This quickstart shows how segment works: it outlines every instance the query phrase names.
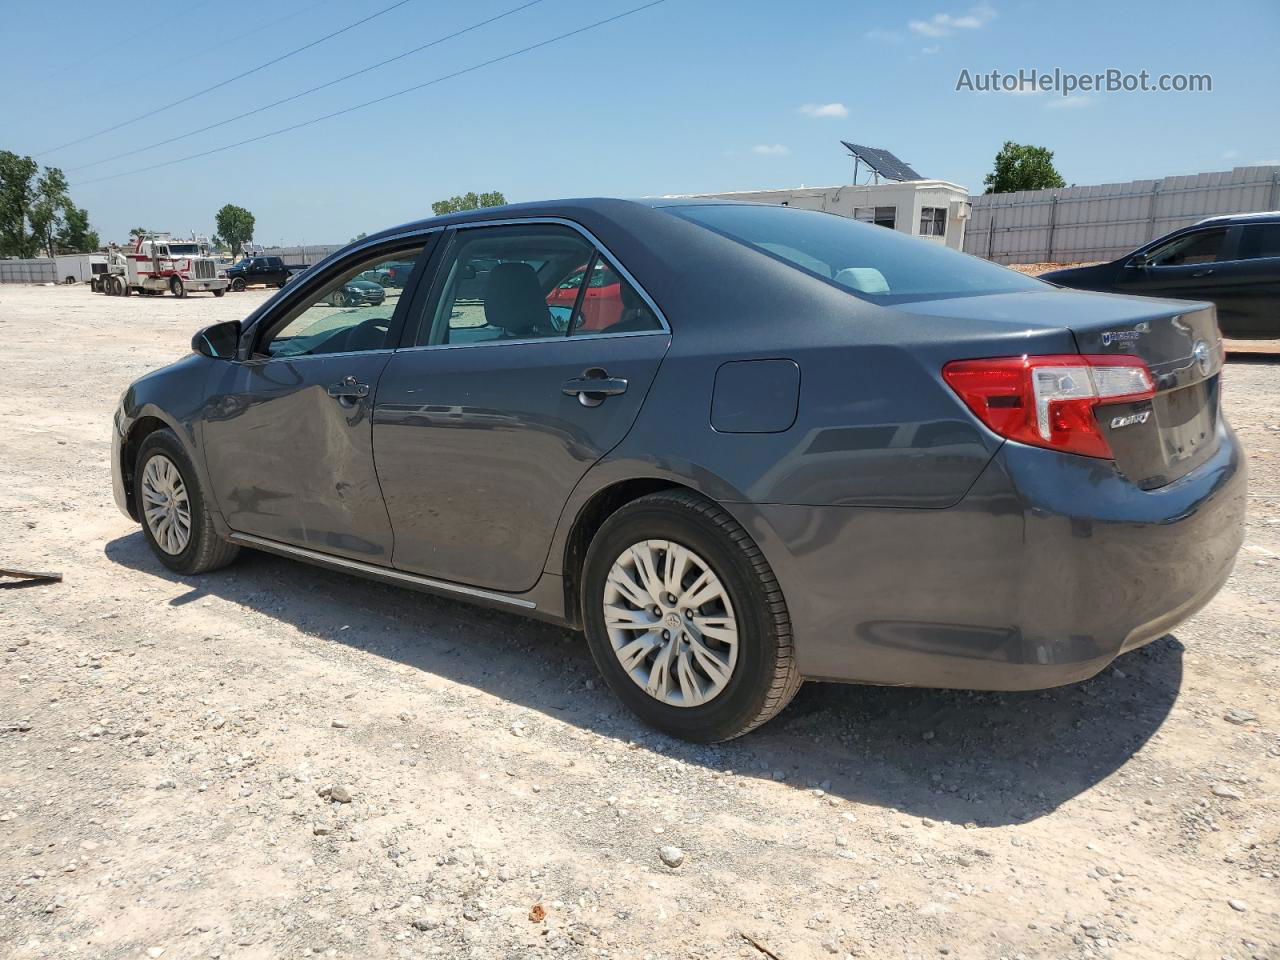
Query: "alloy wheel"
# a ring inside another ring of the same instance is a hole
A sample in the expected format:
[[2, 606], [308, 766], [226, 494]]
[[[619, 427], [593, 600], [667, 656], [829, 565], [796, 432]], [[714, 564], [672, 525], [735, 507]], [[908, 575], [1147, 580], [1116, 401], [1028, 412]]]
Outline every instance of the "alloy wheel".
[[692, 707], [704, 705], [726, 690], [738, 660], [739, 638], [734, 611], [727, 589], [705, 559], [683, 545], [667, 540], [644, 540], [626, 549], [613, 563], [605, 584], [603, 603], [605, 627], [615, 655], [628, 676], [653, 698], [671, 706]]
[[155, 542], [167, 554], [175, 556], [185, 551], [191, 536], [191, 509], [187, 490], [180, 472], [174, 463], [163, 454], [157, 454], [148, 460], [143, 470], [142, 482], [143, 508], [145, 520]]

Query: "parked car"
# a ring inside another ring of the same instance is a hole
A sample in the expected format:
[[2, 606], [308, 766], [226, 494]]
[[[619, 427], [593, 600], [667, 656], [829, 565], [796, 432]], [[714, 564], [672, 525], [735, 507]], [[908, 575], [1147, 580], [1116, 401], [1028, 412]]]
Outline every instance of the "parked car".
[[1166, 235], [1110, 263], [1049, 272], [1041, 276], [1044, 280], [1075, 289], [1212, 301], [1216, 305], [1219, 326], [1225, 335], [1239, 338], [1280, 336], [1280, 212], [1214, 217]]
[[[244, 546], [582, 629], [607, 684], [644, 720], [676, 736], [712, 742], [746, 733], [784, 707], [805, 678], [993, 690], [1033, 689], [1078, 681], [1167, 632], [1210, 600], [1227, 577], [1242, 539], [1246, 461], [1218, 403], [1223, 356], [1212, 305], [1071, 292], [903, 234], [831, 215], [776, 206], [701, 201], [596, 199], [519, 205], [424, 220], [366, 238], [336, 253], [248, 316], [201, 330], [189, 356], [132, 384], [114, 417], [113, 495], [167, 568], [194, 575], [226, 566]], [[363, 271], [411, 259], [418, 266], [392, 309], [333, 312], [327, 302]], [[591, 276], [599, 263], [616, 278], [622, 309], [601, 327], [582, 324], [582, 278], [567, 323], [552, 304], [570, 278]]]
[[[624, 309], [621, 278], [605, 263], [598, 262], [593, 265], [590, 279], [583, 297], [579, 320], [580, 329], [584, 331], [603, 330], [619, 320]], [[575, 306], [587, 265], [585, 263], [558, 285], [547, 298], [548, 305], [563, 312], [566, 320]]]
[[409, 281], [414, 265], [410, 262], [391, 262], [381, 266], [376, 271], [368, 271], [368, 275], [363, 278], [375, 281], [384, 287], [393, 288], [403, 288]]
[[245, 258], [225, 270], [230, 282], [230, 288], [234, 291], [241, 291], [251, 284], [282, 287], [289, 281], [291, 272], [279, 256], [254, 256]]
[[357, 277], [346, 282], [329, 293], [324, 300], [331, 306], [340, 307], [368, 305], [373, 306], [381, 305], [386, 298], [385, 290], [379, 283]]

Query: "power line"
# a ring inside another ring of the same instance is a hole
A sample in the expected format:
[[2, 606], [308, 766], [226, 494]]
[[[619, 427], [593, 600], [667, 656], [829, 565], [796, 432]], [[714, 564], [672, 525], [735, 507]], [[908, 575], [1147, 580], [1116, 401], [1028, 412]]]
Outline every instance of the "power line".
[[519, 56], [532, 51], [617, 21], [661, 4], [667, 0], [651, 0], [649, 2], [604, 19], [433, 79], [389, 94], [256, 136], [186, 156], [119, 173], [78, 182], [72, 186], [78, 187], [162, 168], [222, 152], [303, 128], [411, 93]]
[[98, 137], [197, 98], [280, 62], [385, 14], [412, 1], [410, 0], [397, 0], [397, 2], [329, 34], [211, 86], [132, 118], [118, 123], [93, 133], [45, 150], [35, 155], [42, 156]]
[[374, 64], [292, 95], [202, 127], [141, 147], [88, 163], [66, 168], [66, 172], [73, 172], [117, 160], [185, 139], [274, 108], [372, 71], [510, 16], [544, 1], [542, 0], [529, 0], [521, 5]]

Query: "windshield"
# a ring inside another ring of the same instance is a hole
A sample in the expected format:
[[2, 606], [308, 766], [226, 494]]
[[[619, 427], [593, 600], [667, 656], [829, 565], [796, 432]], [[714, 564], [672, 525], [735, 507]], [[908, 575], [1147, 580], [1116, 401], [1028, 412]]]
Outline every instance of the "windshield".
[[778, 206], [722, 204], [667, 207], [667, 212], [703, 226], [736, 241], [755, 248], [871, 302], [881, 304], [1039, 289], [1044, 283], [980, 259], [954, 251], [935, 243], [837, 215]]
[[194, 243], [177, 243], [169, 242], [168, 247], [170, 256], [197, 256], [200, 252], [199, 244]]

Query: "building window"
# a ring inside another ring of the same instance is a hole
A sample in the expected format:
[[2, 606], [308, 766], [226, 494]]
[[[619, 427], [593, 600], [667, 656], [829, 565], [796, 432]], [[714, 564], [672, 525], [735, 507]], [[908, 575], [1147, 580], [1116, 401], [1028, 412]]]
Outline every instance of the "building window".
[[854, 214], [855, 220], [893, 229], [896, 229], [896, 206], [867, 206], [865, 207], [855, 207]]
[[921, 214], [919, 236], [945, 237], [947, 213], [947, 208], [933, 207], [922, 207]]

